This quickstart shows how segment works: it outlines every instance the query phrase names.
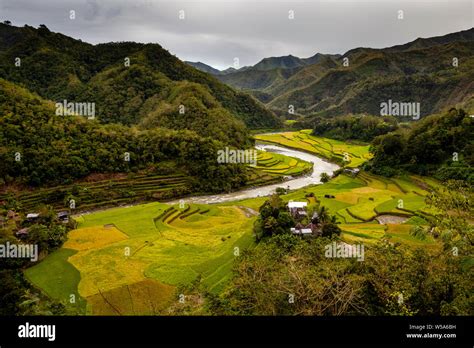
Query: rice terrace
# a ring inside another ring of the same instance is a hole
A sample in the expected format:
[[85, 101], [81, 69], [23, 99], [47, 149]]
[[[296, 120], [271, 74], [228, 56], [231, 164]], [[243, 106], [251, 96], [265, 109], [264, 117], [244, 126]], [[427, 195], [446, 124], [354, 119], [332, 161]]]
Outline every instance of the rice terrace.
[[[385, 343], [390, 335], [398, 343], [466, 344], [474, 312], [474, 39], [472, 0], [426, 1], [265, 1], [250, 5], [245, 1], [106, 1], [0, 0], [0, 245], [0, 325], [9, 332], [6, 342], [0, 336], [0, 346], [43, 343], [38, 326], [57, 330], [56, 344], [87, 342], [132, 345], [146, 337], [154, 342], [190, 345], [240, 343], [297, 345], [300, 338], [319, 343]], [[423, 318], [426, 331], [411, 327]], [[440, 336], [409, 336], [428, 333]], [[26, 335], [27, 326], [36, 334]]]
[[[226, 207], [195, 205], [190, 205], [183, 208], [157, 203], [152, 203], [124, 208], [116, 208], [92, 214], [83, 215], [78, 218], [78, 229], [71, 231], [68, 240], [61, 250], [57, 251], [60, 255], [53, 254], [41, 264], [28, 270], [27, 278], [40, 287], [49, 287], [54, 283], [60, 290], [53, 290], [50, 294], [60, 300], [69, 300], [71, 287], [75, 289], [77, 296], [87, 301], [89, 313], [102, 315], [143, 314], [158, 314], [174, 299], [176, 286], [193, 282], [199, 276], [210, 291], [218, 292], [230, 274], [231, 265], [236, 253], [252, 245], [252, 220], [246, 217], [245, 212], [237, 207]], [[56, 267], [65, 271], [63, 273], [44, 273], [45, 268]], [[74, 277], [69, 273], [80, 273], [80, 277]]]
[[[233, 261], [246, 249], [254, 247], [253, 227], [258, 209], [267, 198], [261, 197], [218, 204], [182, 204], [150, 203], [109, 209], [75, 216], [77, 228], [70, 232], [62, 248], [47, 257], [44, 261], [25, 272], [27, 279], [58, 301], [68, 301], [71, 295], [75, 295], [77, 310], [83, 313], [98, 315], [140, 315], [167, 314], [167, 309], [175, 303], [179, 297], [178, 289], [197, 281], [212, 293], [218, 294], [230, 279]], [[342, 240], [351, 243], [355, 242], [372, 243], [383, 238], [402, 243], [430, 248], [437, 247], [437, 243], [431, 238], [420, 240], [410, 234], [410, 225], [415, 224], [426, 224], [424, 217], [431, 215], [434, 211], [424, 202], [429, 188], [438, 185], [436, 181], [414, 176], [387, 179], [361, 171], [357, 176], [344, 173], [327, 183], [320, 185], [314, 185], [282, 195], [285, 201], [306, 201], [310, 207], [321, 205], [337, 216], [342, 232]], [[276, 172], [290, 174], [291, 168], [306, 164], [301, 161], [277, 154], [263, 151], [258, 154], [258, 167], [270, 173]], [[367, 147], [336, 144], [338, 151], [347, 151], [358, 156], [359, 160], [369, 158]], [[379, 216], [395, 216], [404, 217], [403, 222], [381, 224], [375, 219]], [[298, 135], [290, 146], [308, 150], [309, 141], [302, 141]], [[311, 137], [312, 144], [324, 144], [327, 140]], [[327, 146], [322, 147], [330, 158], [332, 153]], [[261, 135], [256, 138], [268, 140], [268, 136]], [[286, 139], [295, 133], [284, 133]]]

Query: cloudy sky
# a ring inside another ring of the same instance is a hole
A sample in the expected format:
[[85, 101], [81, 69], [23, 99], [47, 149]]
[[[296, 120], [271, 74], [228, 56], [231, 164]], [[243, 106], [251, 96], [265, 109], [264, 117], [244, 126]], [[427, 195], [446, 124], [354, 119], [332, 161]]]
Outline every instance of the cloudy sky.
[[[241, 66], [255, 64], [264, 57], [290, 54], [301, 57], [309, 57], [316, 53], [341, 53], [359, 46], [380, 48], [408, 42], [420, 37], [437, 36], [474, 27], [474, 0], [413, 0], [405, 1], [381, 0], [208, 0], [0, 0], [0, 20], [10, 20], [16, 26], [46, 24], [50, 30], [63, 33], [90, 43], [100, 43], [114, 41], [156, 42], [183, 60], [201, 61], [220, 69], [232, 66], [237, 56]], [[71, 20], [70, 11], [75, 11], [75, 18]], [[399, 19], [399, 10], [403, 11], [403, 19]]]

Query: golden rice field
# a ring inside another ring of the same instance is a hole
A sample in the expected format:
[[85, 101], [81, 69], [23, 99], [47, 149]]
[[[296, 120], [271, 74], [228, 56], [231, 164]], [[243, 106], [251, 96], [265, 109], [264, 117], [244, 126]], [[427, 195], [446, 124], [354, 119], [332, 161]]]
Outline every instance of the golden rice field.
[[[77, 270], [81, 276], [76, 285], [79, 296], [87, 302], [86, 311], [90, 314], [128, 315], [137, 314], [149, 315], [162, 313], [173, 301], [177, 301], [176, 286], [189, 284], [199, 277], [204, 286], [211, 292], [218, 292], [229, 278], [232, 262], [246, 248], [250, 247], [253, 243], [252, 233], [253, 217], [247, 217], [245, 212], [237, 207], [196, 205], [174, 206], [158, 203], [153, 203], [124, 208], [117, 208], [77, 217], [79, 227], [69, 233], [69, 237], [62, 250], [71, 250], [67, 257], [54, 259], [54, 263], [73, 272]], [[42, 288], [54, 276], [50, 273], [38, 275], [43, 269], [34, 267], [28, 270], [30, 280]], [[63, 300], [69, 296], [70, 287], [66, 287], [54, 296]]]
[[[79, 227], [71, 232], [65, 245], [37, 265], [24, 271], [28, 280], [54, 298], [67, 303], [72, 293], [77, 299], [75, 307], [78, 312], [96, 315], [147, 315], [166, 314], [167, 309], [176, 304], [179, 296], [177, 289], [198, 280], [202, 286], [212, 293], [219, 293], [230, 278], [233, 261], [245, 249], [254, 246], [252, 229], [255, 218], [245, 207], [257, 211], [267, 198], [260, 197], [215, 205], [194, 204], [170, 205], [156, 202], [129, 207], [115, 208], [75, 217]], [[437, 212], [425, 202], [430, 189], [439, 185], [435, 180], [414, 176], [384, 178], [361, 171], [356, 177], [341, 174], [324, 184], [309, 186], [282, 196], [283, 200], [307, 200], [310, 211], [318, 205], [327, 207], [331, 215], [335, 215], [343, 232], [341, 238], [350, 243], [361, 242], [368, 245], [382, 239], [418, 247], [437, 247], [438, 243], [429, 237], [421, 241], [410, 234], [412, 224], [426, 224], [426, 218]], [[350, 153], [350, 166], [357, 166], [370, 157], [367, 146], [344, 144], [332, 140], [312, 137], [303, 131], [285, 133], [281, 135], [258, 135], [257, 139], [279, 143], [332, 158]], [[258, 152], [257, 169], [269, 175], [292, 175], [308, 169], [307, 162], [269, 152]], [[394, 216], [407, 221], [397, 223], [378, 223], [376, 218], [382, 215]]]

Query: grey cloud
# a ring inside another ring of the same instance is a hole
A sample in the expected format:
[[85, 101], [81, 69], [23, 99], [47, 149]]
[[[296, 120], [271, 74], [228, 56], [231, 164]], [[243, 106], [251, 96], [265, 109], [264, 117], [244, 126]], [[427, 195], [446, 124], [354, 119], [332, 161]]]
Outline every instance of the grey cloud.
[[[303, 58], [317, 53], [342, 53], [356, 47], [385, 47], [410, 41], [420, 37], [436, 36], [470, 28], [473, 24], [473, 6], [471, 0], [437, 0], [397, 1], [390, 0], [368, 1], [347, 0], [343, 1], [299, 1], [197, 0], [141, 0], [135, 1], [113, 0], [1, 0], [0, 20], [12, 20], [14, 25], [37, 25], [44, 23], [52, 30], [93, 43], [118, 41], [157, 42], [183, 60], [202, 61], [219, 68], [232, 66], [234, 57], [238, 57], [242, 66], [254, 64], [264, 57], [292, 54]], [[70, 20], [68, 12], [73, 8], [76, 12], [76, 20]], [[397, 19], [397, 10], [404, 10], [404, 20]], [[186, 18], [180, 21], [177, 13], [184, 9]], [[288, 13], [292, 9], [296, 15], [293, 20], [288, 19]]]

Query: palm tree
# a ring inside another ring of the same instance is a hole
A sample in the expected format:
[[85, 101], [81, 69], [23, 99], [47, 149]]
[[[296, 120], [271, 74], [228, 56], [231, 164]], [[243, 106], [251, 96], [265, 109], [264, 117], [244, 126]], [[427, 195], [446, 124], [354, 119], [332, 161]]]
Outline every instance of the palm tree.
[[321, 223], [325, 223], [330, 221], [330, 217], [327, 208], [324, 206], [320, 206], [319, 209], [318, 213]]

